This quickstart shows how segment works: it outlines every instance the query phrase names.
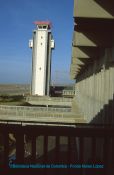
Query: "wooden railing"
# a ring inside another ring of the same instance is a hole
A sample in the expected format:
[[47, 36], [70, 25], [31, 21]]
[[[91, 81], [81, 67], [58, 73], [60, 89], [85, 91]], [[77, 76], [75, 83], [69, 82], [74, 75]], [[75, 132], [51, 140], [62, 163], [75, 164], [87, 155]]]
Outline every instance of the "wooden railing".
[[[68, 126], [66, 127], [67, 124], [65, 122], [65, 126], [60, 127], [58, 126], [39, 126], [41, 125], [33, 126], [10, 125], [0, 124], [0, 132], [2, 133], [4, 142], [4, 158], [3, 165], [10, 170], [9, 165], [9, 157], [8, 159], [9, 153], [9, 133], [14, 133], [16, 140], [16, 157], [15, 164], [27, 164], [25, 156], [24, 158], [25, 153], [24, 149], [24, 135], [31, 137], [31, 154], [29, 164], [34, 164], [38, 163], [45, 164], [58, 164], [56, 163], [68, 165], [68, 166], [65, 170], [63, 167], [62, 171], [68, 171], [68, 173], [72, 175], [72, 173], [83, 175], [93, 174], [95, 175], [99, 173], [101, 175], [114, 175], [110, 173], [113, 172], [114, 156], [114, 126], [91, 125], [79, 124], [81, 125]], [[43, 149], [43, 154], [39, 157], [36, 156], [36, 151], [39, 155], [38, 149], [36, 143], [40, 136], [44, 137], [42, 145]], [[52, 136], [55, 138], [55, 146], [53, 149], [53, 157], [49, 149], [49, 137]], [[65, 137], [67, 140], [65, 147], [61, 145], [61, 137]], [[93, 166], [97, 166], [98, 165], [103, 167], [95, 168], [84, 168], [84, 166]], [[74, 168], [69, 166], [76, 165], [81, 165], [81, 168]], [[45, 169], [45, 171], [51, 172], [53, 169]], [[40, 173], [40, 168], [36, 170]], [[59, 170], [55, 171], [54, 175]]]

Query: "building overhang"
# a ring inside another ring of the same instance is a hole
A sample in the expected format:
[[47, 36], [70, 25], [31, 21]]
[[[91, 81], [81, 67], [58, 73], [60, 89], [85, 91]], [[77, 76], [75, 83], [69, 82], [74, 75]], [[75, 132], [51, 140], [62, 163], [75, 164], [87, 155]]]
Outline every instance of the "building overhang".
[[71, 67], [70, 71], [71, 75], [74, 79], [82, 72], [83, 72], [86, 66], [91, 65], [92, 62], [96, 59], [98, 59], [103, 56], [105, 48], [109, 48], [113, 46], [114, 40], [114, 9], [114, 1], [110, 0], [110, 4], [108, 0], [85, 0], [87, 1], [81, 0], [74, 0], [74, 28], [72, 44], [72, 50]]

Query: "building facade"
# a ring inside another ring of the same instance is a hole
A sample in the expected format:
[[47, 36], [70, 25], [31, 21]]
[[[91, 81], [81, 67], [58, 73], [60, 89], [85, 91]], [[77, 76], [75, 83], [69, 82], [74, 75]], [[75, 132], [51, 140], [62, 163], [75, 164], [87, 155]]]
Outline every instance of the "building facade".
[[110, 4], [108, 0], [101, 1], [95, 0], [74, 0], [74, 28], [72, 46], [72, 55], [71, 66], [70, 70], [72, 79], [76, 79], [76, 84], [75, 88], [76, 92], [75, 101], [87, 122], [99, 123], [104, 124], [110, 124], [114, 123], [114, 9], [114, 1], [112, 0], [110, 2]]

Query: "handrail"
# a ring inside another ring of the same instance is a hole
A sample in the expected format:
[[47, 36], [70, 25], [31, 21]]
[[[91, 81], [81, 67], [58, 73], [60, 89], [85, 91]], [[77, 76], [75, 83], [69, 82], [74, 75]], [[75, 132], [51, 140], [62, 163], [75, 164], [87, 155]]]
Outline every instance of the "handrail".
[[42, 111], [47, 112], [45, 111], [52, 112], [71, 112], [71, 108], [61, 108], [47, 107], [35, 107], [21, 106], [14, 106], [0, 105], [0, 110], [3, 110], [1, 111], [6, 110], [12, 110], [21, 111], [19, 110], [23, 111], [27, 111], [25, 110], [30, 111], [38, 112], [40, 111], [44, 112]]
[[72, 102], [72, 98], [56, 97], [45, 97], [33, 96], [29, 96], [31, 97], [27, 96], [26, 99], [27, 100], [31, 100], [35, 101], [35, 100], [39, 101], [44, 100], [49, 101], [62, 102]]

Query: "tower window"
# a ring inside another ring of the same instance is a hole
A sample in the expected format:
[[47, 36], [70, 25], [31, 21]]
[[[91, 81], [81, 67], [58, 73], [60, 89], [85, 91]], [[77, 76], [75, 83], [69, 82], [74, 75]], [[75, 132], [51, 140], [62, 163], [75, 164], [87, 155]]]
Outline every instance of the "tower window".
[[43, 26], [43, 29], [46, 29], [47, 27], [48, 26]]
[[38, 26], [39, 29], [42, 29], [42, 26]]

